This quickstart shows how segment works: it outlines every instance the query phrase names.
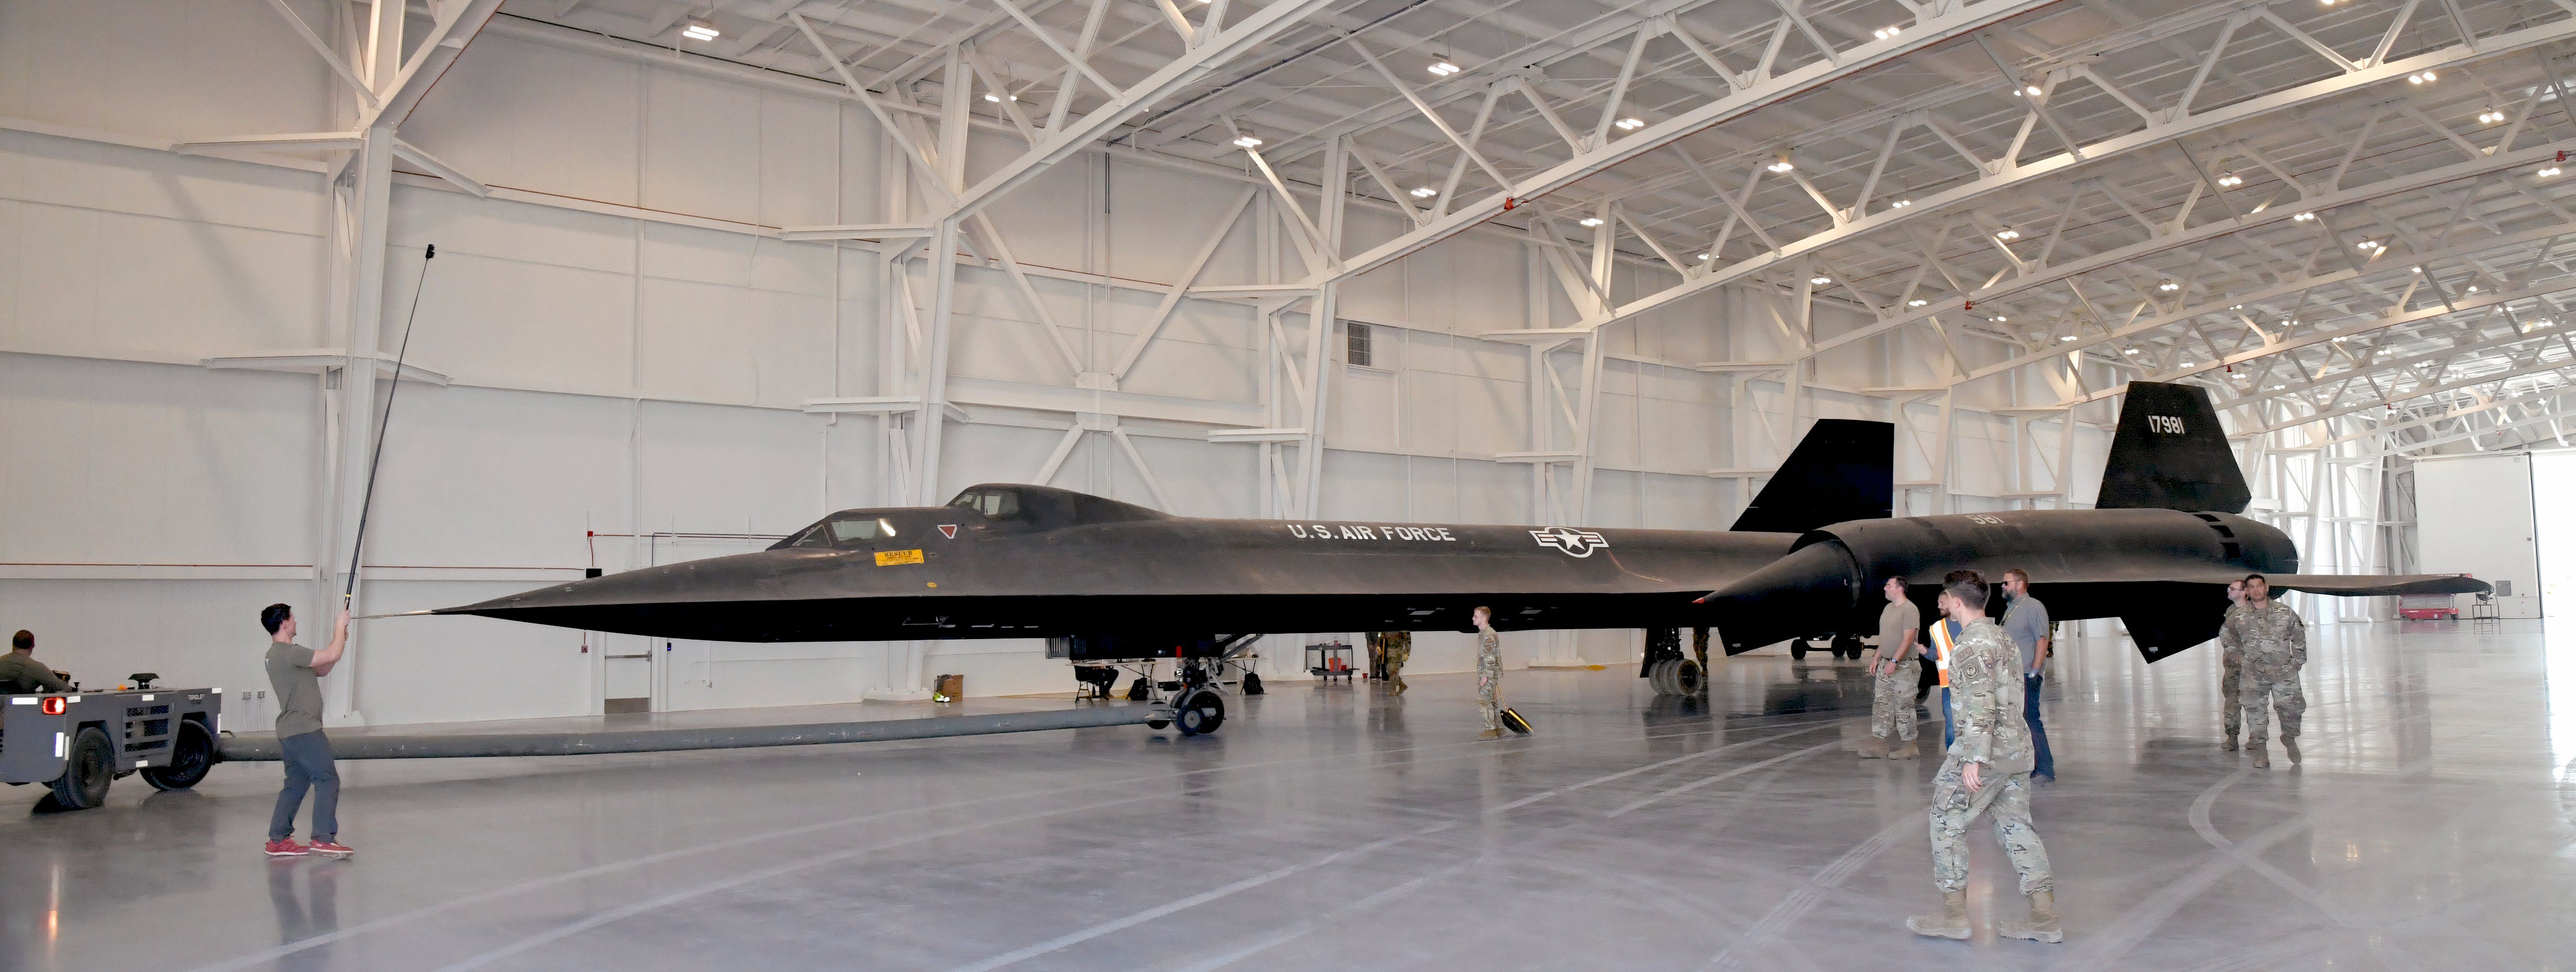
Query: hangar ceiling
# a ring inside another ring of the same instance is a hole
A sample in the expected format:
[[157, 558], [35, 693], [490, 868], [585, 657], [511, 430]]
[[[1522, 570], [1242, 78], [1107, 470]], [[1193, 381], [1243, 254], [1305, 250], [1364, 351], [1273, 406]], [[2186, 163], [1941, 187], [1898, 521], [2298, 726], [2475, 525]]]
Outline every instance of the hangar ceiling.
[[[2103, 402], [2119, 391], [2067, 363], [2086, 360], [2122, 376], [2207, 384], [2241, 434], [2275, 450], [2358, 442], [2356, 455], [2553, 440], [2576, 349], [2565, 333], [2572, 215], [2558, 147], [2576, 131], [2561, 92], [2576, 3], [2374, 0], [2191, 3], [2162, 0], [1540, 3], [1511, 0], [1152, 0], [720, 0], [509, 0], [494, 23], [541, 22], [857, 88], [932, 143], [952, 85], [976, 124], [1026, 137], [1036, 156], [1063, 137], [1239, 168], [1248, 155], [1300, 194], [1330, 186], [1348, 203], [1405, 213], [1414, 230], [1356, 253], [1309, 245], [1308, 289], [1346, 279], [1481, 223], [1547, 241], [1582, 320], [1552, 330], [1570, 337], [1732, 282], [1764, 285], [1784, 306], [1813, 297], [1859, 309], [1876, 321], [1837, 335], [1800, 334], [1806, 357], [1898, 332], [2007, 341], [2017, 356], [1887, 395], [1918, 400], [2031, 365], [2057, 366], [2056, 400], [2025, 402], [2033, 414]], [[1626, 303], [1602, 301], [1587, 252], [1668, 265], [1681, 282]], [[1214, 67], [1172, 82], [1175, 65]]]

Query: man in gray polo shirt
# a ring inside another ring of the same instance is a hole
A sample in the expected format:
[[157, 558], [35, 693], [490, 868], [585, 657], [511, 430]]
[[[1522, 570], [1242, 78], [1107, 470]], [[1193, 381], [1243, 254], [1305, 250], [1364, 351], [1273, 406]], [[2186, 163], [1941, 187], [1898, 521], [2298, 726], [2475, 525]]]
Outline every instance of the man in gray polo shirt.
[[2039, 702], [2043, 666], [2051, 647], [2051, 620], [2044, 604], [2029, 594], [2029, 580], [2026, 573], [2017, 568], [2006, 571], [2004, 587], [2010, 603], [2000, 623], [2007, 635], [2021, 651], [2025, 692], [2023, 714], [2031, 735], [2035, 758], [2031, 779], [2039, 783], [2054, 783], [2053, 759], [2042, 722]]
[[[330, 744], [322, 728], [322, 696], [317, 677], [328, 674], [345, 653], [350, 616], [345, 609], [339, 614], [330, 646], [319, 651], [294, 644], [298, 625], [289, 606], [280, 602], [262, 610], [260, 620], [273, 639], [264, 663], [280, 707], [276, 727], [286, 779], [274, 809], [265, 852], [274, 858], [318, 854], [339, 859], [351, 856], [355, 851], [336, 842], [339, 781]], [[309, 788], [314, 796], [310, 846], [291, 840], [295, 816]]]

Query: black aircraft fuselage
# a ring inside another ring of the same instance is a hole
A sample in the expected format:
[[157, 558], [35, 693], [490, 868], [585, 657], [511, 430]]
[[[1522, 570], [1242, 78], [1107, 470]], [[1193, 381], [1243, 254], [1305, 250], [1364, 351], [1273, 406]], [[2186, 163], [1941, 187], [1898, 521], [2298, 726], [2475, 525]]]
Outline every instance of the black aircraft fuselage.
[[1465, 629], [1476, 606], [1490, 606], [1501, 629], [1707, 625], [1710, 611], [1693, 600], [1782, 557], [1798, 534], [1186, 518], [1046, 486], [992, 485], [971, 488], [949, 507], [850, 510], [836, 514], [768, 550], [629, 571], [447, 610], [590, 630], [735, 641], [809, 641], [1043, 637], [1117, 632], [1261, 634], [1324, 631]]
[[1183, 636], [1469, 629], [1474, 608], [1490, 607], [1498, 629], [1713, 627], [1731, 654], [1794, 637], [1874, 632], [1887, 578], [1903, 577], [1927, 621], [1943, 575], [1965, 567], [1993, 580], [2018, 567], [2057, 620], [2118, 617], [2150, 662], [2215, 636], [2230, 581], [2263, 572], [2275, 588], [2350, 596], [2473, 592], [2488, 586], [2460, 576], [2298, 575], [2298, 549], [2280, 529], [2237, 515], [2251, 498], [2204, 390], [2133, 381], [2116, 431], [2096, 508], [1892, 517], [1893, 431], [1886, 423], [1820, 419], [1729, 531], [1187, 518], [1048, 486], [993, 484], [968, 488], [946, 507], [854, 510], [833, 514], [766, 551], [642, 569], [440, 610], [597, 631], [728, 641], [908, 640], [1118, 635]]

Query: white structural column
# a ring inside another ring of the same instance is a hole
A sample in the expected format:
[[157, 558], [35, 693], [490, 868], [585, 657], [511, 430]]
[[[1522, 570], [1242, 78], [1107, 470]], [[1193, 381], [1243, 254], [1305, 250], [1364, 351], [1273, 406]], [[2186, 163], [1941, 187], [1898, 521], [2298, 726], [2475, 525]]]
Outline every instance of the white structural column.
[[[434, 24], [408, 61], [404, 61], [406, 6], [399, 0], [376, 0], [362, 12], [351, 6], [342, 16], [364, 16], [358, 51], [350, 52], [366, 89], [355, 128], [362, 140], [350, 160], [332, 173], [332, 328], [344, 355], [329, 402], [332, 443], [325, 477], [327, 499], [320, 528], [316, 596], [302, 623], [326, 639], [331, 616], [343, 606], [339, 594], [362, 568], [363, 552], [357, 548], [361, 514], [366, 502], [382, 402], [378, 381], [385, 289], [393, 161], [403, 149], [396, 130], [449, 64], [498, 9], [501, 0], [468, 0], [434, 6]], [[364, 723], [355, 676], [330, 680], [335, 722]], [[345, 665], [354, 676], [360, 654]]]
[[[1037, 35], [1061, 56], [1076, 58], [1069, 65], [1106, 90], [1107, 102], [1057, 131], [1048, 131], [1024, 152], [971, 184], [965, 180], [964, 159], [973, 81], [966, 56], [954, 50], [941, 92], [939, 157], [935, 161], [945, 185], [929, 195], [949, 202], [931, 221], [930, 268], [932, 299], [922, 330], [925, 347], [918, 359], [924, 369], [918, 376], [921, 406], [915, 413], [910, 455], [910, 500], [926, 505], [940, 502], [941, 439], [947, 411], [947, 352], [953, 312], [958, 225], [985, 205], [1108, 134], [1164, 98], [1204, 78], [1210, 72], [1326, 7], [1331, 0], [1278, 0], [1229, 27], [1198, 39], [1186, 52], [1126, 89], [1116, 89], [1042, 31]], [[1320, 476], [1320, 450], [1309, 447], [1303, 463], [1307, 480]], [[1027, 27], [1036, 27], [1017, 8], [1004, 7]], [[836, 52], [824, 52], [849, 81]], [[1329, 295], [1318, 298], [1318, 310], [1329, 313]], [[1316, 387], [1320, 395], [1322, 370], [1318, 368]], [[852, 82], [854, 93], [868, 97]]]

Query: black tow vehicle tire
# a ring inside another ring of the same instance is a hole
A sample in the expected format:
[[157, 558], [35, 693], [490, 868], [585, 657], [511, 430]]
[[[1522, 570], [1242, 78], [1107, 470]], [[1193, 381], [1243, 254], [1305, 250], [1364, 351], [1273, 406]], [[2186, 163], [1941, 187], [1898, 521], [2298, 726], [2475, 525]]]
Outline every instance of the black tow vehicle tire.
[[1224, 705], [1221, 694], [1212, 689], [1202, 688], [1185, 695], [1175, 711], [1175, 724], [1184, 736], [1194, 736], [1215, 733], [1225, 719]]
[[88, 809], [103, 805], [114, 775], [115, 757], [114, 744], [103, 730], [93, 726], [79, 730], [70, 742], [64, 773], [50, 785], [57, 803], [67, 809]]
[[140, 774], [146, 782], [157, 790], [168, 791], [189, 789], [205, 778], [216, 760], [215, 740], [203, 724], [193, 721], [184, 721], [172, 742], [171, 761], [168, 765], [142, 768]]

